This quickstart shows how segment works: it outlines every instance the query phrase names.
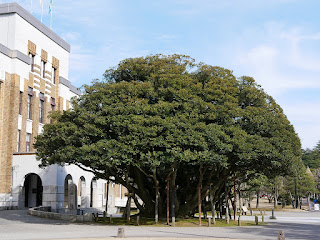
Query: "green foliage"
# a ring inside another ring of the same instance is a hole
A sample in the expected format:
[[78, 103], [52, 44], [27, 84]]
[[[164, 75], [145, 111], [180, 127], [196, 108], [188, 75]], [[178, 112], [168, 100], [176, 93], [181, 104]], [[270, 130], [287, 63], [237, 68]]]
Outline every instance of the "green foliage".
[[292, 177], [290, 176], [286, 177], [284, 189], [285, 188], [293, 197], [295, 193], [295, 180], [296, 182], [296, 187], [297, 195], [299, 198], [304, 197], [308, 195], [308, 193], [311, 193], [318, 192], [316, 188], [317, 183], [312, 175], [310, 175], [305, 172], [296, 177]]
[[42, 165], [72, 163], [93, 173], [98, 177], [107, 179], [112, 175], [116, 183], [121, 183], [143, 200], [143, 207], [134, 199], [141, 213], [147, 215], [153, 215], [155, 193], [155, 184], [159, 185], [160, 196], [159, 201], [160, 214], [165, 214], [166, 178], [171, 177], [170, 186], [176, 188], [176, 207], [177, 215], [182, 216], [193, 213], [197, 204], [197, 187], [202, 185], [202, 197], [206, 195], [208, 188], [212, 182], [215, 200], [220, 197], [224, 185], [230, 177], [235, 176], [245, 182], [249, 179], [248, 171], [271, 177], [293, 173], [301, 158], [300, 141], [279, 105], [257, 85], [251, 77], [236, 78], [229, 69], [202, 64], [196, 64], [194, 59], [180, 55], [153, 55], [144, 57], [124, 60], [116, 68], [107, 70], [104, 75], [104, 81], [94, 81], [90, 86], [86, 84], [84, 95], [72, 100], [73, 109], [53, 115], [55, 123], [51, 125], [45, 125], [43, 134], [38, 136], [35, 146]]
[[306, 167], [310, 167], [312, 169], [316, 169], [320, 168], [320, 140], [315, 147], [311, 150], [307, 148], [308, 149], [302, 150], [302, 160]]

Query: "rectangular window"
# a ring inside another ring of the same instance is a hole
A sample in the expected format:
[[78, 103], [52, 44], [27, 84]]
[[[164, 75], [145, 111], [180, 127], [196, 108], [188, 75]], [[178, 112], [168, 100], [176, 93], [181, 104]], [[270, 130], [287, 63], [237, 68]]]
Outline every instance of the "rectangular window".
[[31, 72], [34, 72], [34, 65], [35, 59], [35, 55], [34, 55], [30, 53], [29, 56], [31, 59]]
[[[55, 98], [51, 98], [51, 112], [54, 112], [55, 110]], [[50, 123], [52, 124], [53, 123], [53, 119], [51, 117], [50, 119]]]
[[20, 144], [21, 130], [18, 130], [17, 137], [17, 152], [20, 152]]
[[45, 78], [46, 64], [46, 62], [42, 60], [41, 62], [42, 68], [42, 77]]
[[56, 84], [56, 74], [57, 72], [56, 68], [53, 68], [52, 74], [53, 84]]
[[39, 109], [39, 123], [44, 123], [44, 103], [45, 99], [44, 98], [44, 94], [42, 93], [40, 93]]
[[30, 86], [28, 89], [28, 93], [27, 108], [27, 117], [28, 119], [32, 119], [32, 108], [33, 94], [33, 90]]
[[32, 134], [28, 133], [26, 135], [26, 152], [30, 152], [31, 148], [31, 135]]
[[22, 112], [22, 106], [23, 92], [20, 91], [19, 102], [19, 113], [21, 116]]

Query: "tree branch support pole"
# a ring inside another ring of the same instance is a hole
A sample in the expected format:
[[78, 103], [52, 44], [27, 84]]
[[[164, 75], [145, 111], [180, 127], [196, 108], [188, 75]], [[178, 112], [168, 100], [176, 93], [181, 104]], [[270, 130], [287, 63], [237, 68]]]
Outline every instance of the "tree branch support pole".
[[229, 224], [229, 215], [228, 200], [228, 192], [227, 185], [225, 185], [225, 205], [226, 209], [225, 214], [226, 223]]
[[237, 205], [237, 200], [236, 185], [236, 179], [234, 176], [234, 220], [236, 221], [237, 206], [236, 203]]
[[298, 204], [297, 189], [297, 182], [295, 177], [294, 181], [294, 185], [295, 199], [295, 208], [297, 209], [298, 208]]
[[277, 204], [278, 194], [278, 187], [276, 181], [275, 184], [275, 189], [274, 204], [274, 208], [277, 208]]
[[170, 215], [169, 217], [170, 213], [170, 200], [169, 202], [170, 198], [170, 178], [166, 178], [167, 184], [167, 225], [171, 224], [170, 223]]
[[172, 215], [171, 213], [172, 217], [172, 226], [175, 227], [175, 187], [173, 187], [172, 190]]
[[159, 216], [158, 212], [159, 198], [159, 185], [157, 181], [156, 188], [156, 192], [155, 207], [155, 222], [157, 225]]
[[201, 220], [201, 188], [203, 187], [199, 186], [198, 189], [198, 207], [199, 211], [198, 209], [199, 213], [199, 226], [201, 226], [202, 225]]

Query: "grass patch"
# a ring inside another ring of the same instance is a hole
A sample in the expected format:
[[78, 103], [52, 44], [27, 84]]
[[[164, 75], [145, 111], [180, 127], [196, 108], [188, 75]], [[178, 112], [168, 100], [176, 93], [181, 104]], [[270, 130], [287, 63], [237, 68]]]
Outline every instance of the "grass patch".
[[[99, 218], [98, 221], [99, 224], [110, 225], [122, 225], [137, 226], [136, 216], [132, 216], [131, 219], [130, 223], [127, 223], [127, 220], [122, 218], [113, 218], [111, 224], [109, 218], [106, 219], [106, 221], [103, 221], [103, 218]], [[159, 223], [155, 225], [155, 222], [153, 218], [140, 218], [139, 226], [143, 226], [164, 227], [169, 227], [171, 226], [171, 222], [169, 226], [168, 226], [165, 219], [159, 219]], [[178, 227], [199, 227], [199, 222], [197, 218], [183, 219], [179, 219], [179, 217], [176, 221], [175, 226]], [[238, 222], [233, 220], [230, 220], [229, 224], [227, 224], [225, 219], [216, 219], [216, 223], [215, 225], [211, 224], [211, 227], [233, 227], [238, 226]], [[241, 221], [241, 226], [255, 226], [255, 222], [251, 221]], [[208, 220], [206, 219], [202, 219], [202, 227], [208, 227]], [[263, 225], [260, 222], [259, 225]]]

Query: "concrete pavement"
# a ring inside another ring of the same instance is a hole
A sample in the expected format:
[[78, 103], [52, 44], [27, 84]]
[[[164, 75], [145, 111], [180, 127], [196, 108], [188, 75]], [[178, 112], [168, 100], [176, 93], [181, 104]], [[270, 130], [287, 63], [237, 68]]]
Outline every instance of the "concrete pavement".
[[[277, 240], [278, 230], [284, 230], [287, 239], [305, 239], [316, 240], [320, 239], [320, 212], [313, 213], [305, 212], [298, 213], [284, 212], [286, 213], [276, 212], [277, 220], [270, 220], [266, 215], [265, 220], [270, 223], [264, 226], [242, 227], [175, 227], [148, 227], [124, 226], [126, 238], [135, 239], [184, 239], [241, 239], [256, 239]], [[5, 240], [22, 239], [26, 240], [31, 239], [97, 239], [112, 239], [116, 237], [118, 226], [108, 226], [96, 224], [77, 224], [29, 216], [26, 211], [0, 211], [0, 239]]]

